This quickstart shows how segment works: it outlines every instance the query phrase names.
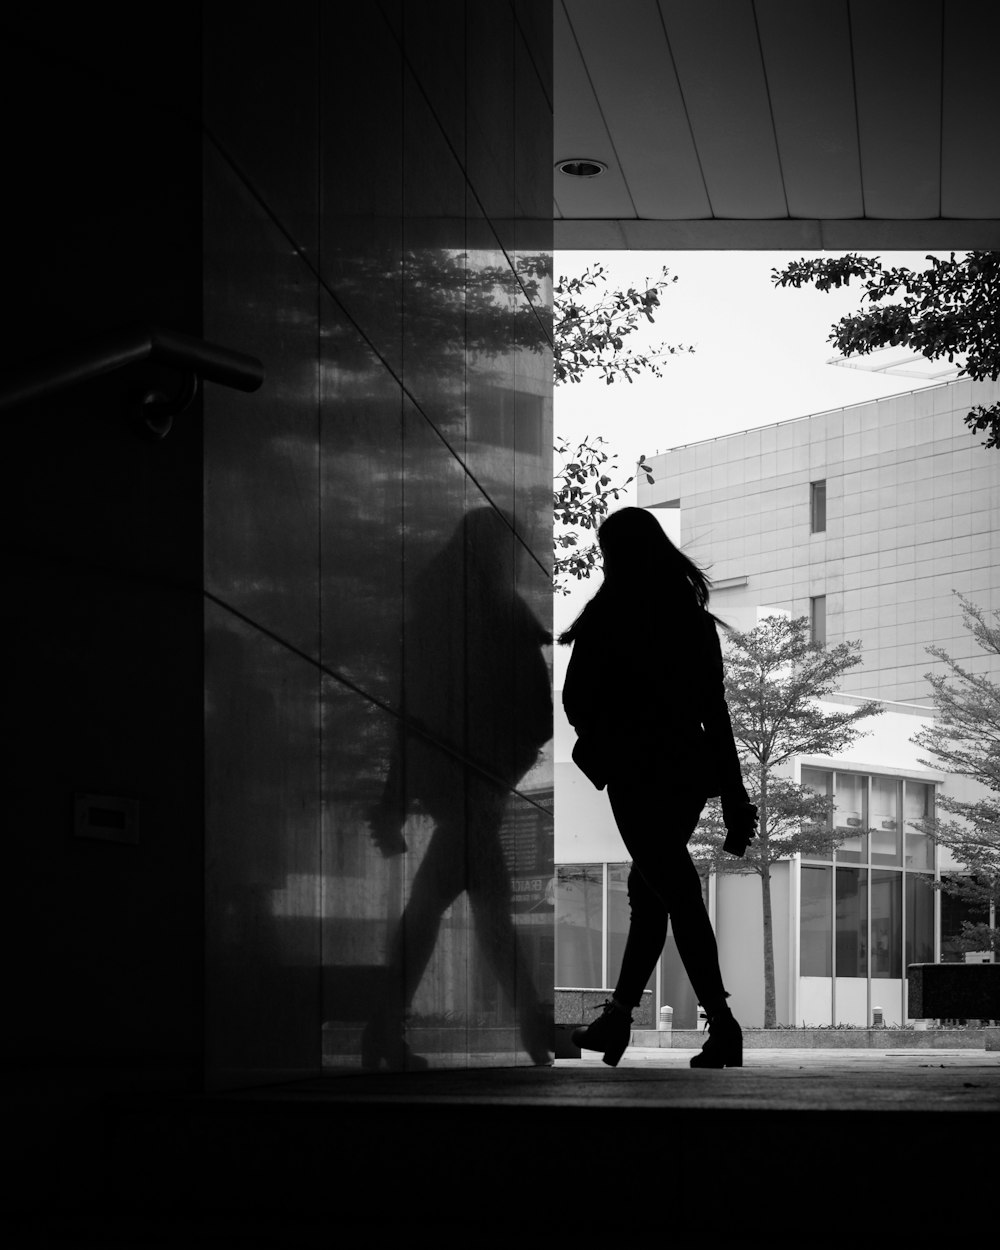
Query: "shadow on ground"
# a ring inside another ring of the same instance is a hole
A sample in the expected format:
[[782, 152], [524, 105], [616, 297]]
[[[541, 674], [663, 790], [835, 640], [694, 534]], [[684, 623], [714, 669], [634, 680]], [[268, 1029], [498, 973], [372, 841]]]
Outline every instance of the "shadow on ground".
[[[554, 1068], [436, 1070], [410, 1075], [344, 1075], [226, 1095], [122, 1094], [62, 1126], [52, 1118], [53, 1136], [14, 1153], [6, 1168], [14, 1184], [9, 1223], [15, 1246], [343, 1246], [345, 1235], [447, 1233], [473, 1246], [589, 1242], [597, 1229], [619, 1229], [625, 1241], [647, 1236], [763, 1237], [817, 1245], [842, 1244], [846, 1219], [861, 1229], [864, 1215], [858, 1196], [877, 1183], [891, 1238], [954, 1234], [957, 1209], [938, 1184], [948, 1158], [991, 1158], [1000, 1108], [1000, 1057], [976, 1052], [888, 1055], [825, 1062], [814, 1052], [756, 1052], [742, 1070], [690, 1071], [682, 1053], [654, 1065], [635, 1053], [617, 1070], [590, 1061], [560, 1061]], [[983, 1206], [962, 1206], [962, 1235], [989, 1228]]]

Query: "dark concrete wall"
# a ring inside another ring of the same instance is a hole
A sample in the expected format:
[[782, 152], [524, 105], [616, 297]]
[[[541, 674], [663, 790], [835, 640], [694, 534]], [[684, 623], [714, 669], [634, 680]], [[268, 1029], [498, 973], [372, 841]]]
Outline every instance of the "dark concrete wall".
[[[202, 1047], [203, 766], [202, 761], [202, 459], [200, 402], [179, 419], [172, 437], [157, 445], [138, 437], [125, 418], [127, 393], [144, 380], [134, 371], [4, 416], [8, 522], [6, 758], [11, 767], [5, 818], [5, 1053], [47, 1064], [131, 1065], [162, 1061], [176, 1071], [199, 1065]], [[136, 28], [136, 7], [110, 4], [49, 10], [30, 5], [4, 11], [2, 48], [5, 248], [2, 345], [4, 372], [130, 322], [147, 322], [201, 335], [200, 6], [181, 1], [154, 34]], [[74, 835], [74, 796], [82, 792], [138, 802], [139, 844], [120, 844]]]
[[[7, 251], [3, 338], [7, 371], [132, 322], [157, 324], [261, 357], [268, 380], [252, 397], [210, 384], [162, 443], [141, 439], [127, 417], [129, 395], [153, 376], [133, 369], [6, 417], [11, 488], [11, 764], [7, 1054], [16, 1059], [124, 1070], [159, 1063], [177, 1075], [207, 1067], [215, 1085], [359, 1065], [365, 1024], [367, 1061], [394, 1068], [413, 1062], [399, 1031], [408, 1006], [444, 1063], [527, 1062], [552, 995], [551, 774], [542, 747], [548, 734], [551, 398], [551, 29], [546, 5], [457, 3], [175, 5], [154, 20], [125, 4], [3, 18]], [[140, 812], [137, 844], [75, 836], [74, 799], [80, 793], [133, 801]], [[423, 863], [423, 914], [399, 921]]]

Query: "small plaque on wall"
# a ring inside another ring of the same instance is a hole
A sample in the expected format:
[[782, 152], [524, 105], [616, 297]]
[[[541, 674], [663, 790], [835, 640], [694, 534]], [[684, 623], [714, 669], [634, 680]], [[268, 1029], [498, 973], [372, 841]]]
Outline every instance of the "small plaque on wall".
[[139, 841], [139, 800], [113, 796], [86, 794], [76, 794], [75, 799], [75, 814], [74, 833], [79, 837], [136, 845]]

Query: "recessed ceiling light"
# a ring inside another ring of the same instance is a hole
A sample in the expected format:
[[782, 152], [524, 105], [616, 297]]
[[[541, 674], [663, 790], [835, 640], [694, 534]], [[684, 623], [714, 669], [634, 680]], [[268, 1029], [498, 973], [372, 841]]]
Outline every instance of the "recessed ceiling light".
[[575, 158], [558, 162], [556, 167], [561, 172], [567, 175], [580, 178], [588, 178], [597, 176], [606, 171], [607, 165], [599, 161], [587, 158]]

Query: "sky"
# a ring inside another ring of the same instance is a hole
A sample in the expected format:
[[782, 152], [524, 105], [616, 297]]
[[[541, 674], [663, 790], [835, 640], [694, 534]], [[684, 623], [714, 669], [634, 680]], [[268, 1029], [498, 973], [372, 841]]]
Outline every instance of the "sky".
[[[695, 352], [667, 358], [662, 379], [650, 378], [608, 386], [598, 378], [556, 388], [554, 408], [555, 434], [573, 440], [600, 433], [617, 455], [623, 478], [629, 476], [638, 457], [686, 444], [939, 383], [915, 378], [882, 375], [828, 364], [836, 352], [828, 336], [835, 321], [862, 308], [861, 288], [856, 285], [823, 294], [811, 287], [776, 289], [770, 271], [800, 257], [842, 253], [761, 252], [559, 252], [555, 254], [555, 275], [574, 275], [598, 262], [607, 269], [610, 287], [644, 286], [659, 276], [664, 265], [677, 280], [663, 298], [654, 322], [626, 340], [635, 347], [657, 347], [660, 343], [694, 345]], [[565, 629], [600, 583], [597, 574], [567, 596], [555, 595], [555, 632]], [[882, 263], [920, 269], [928, 267], [926, 252], [884, 253]], [[556, 688], [560, 688], [568, 649], [556, 647]], [[635, 504], [635, 484], [620, 504]]]

